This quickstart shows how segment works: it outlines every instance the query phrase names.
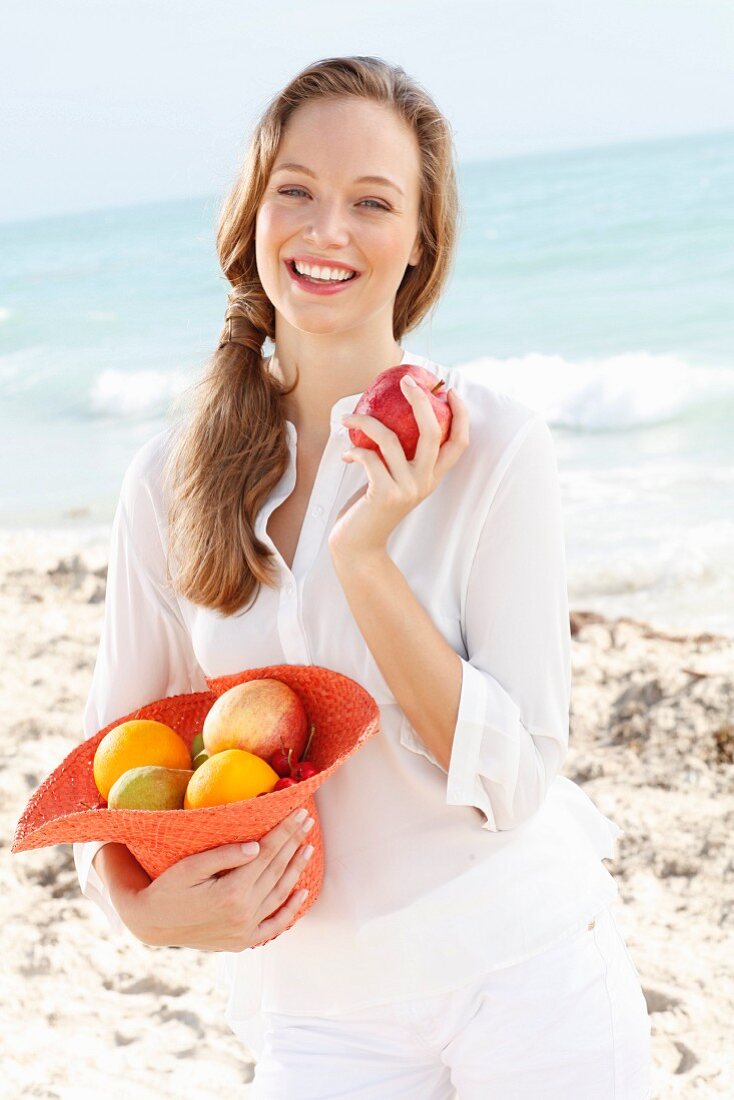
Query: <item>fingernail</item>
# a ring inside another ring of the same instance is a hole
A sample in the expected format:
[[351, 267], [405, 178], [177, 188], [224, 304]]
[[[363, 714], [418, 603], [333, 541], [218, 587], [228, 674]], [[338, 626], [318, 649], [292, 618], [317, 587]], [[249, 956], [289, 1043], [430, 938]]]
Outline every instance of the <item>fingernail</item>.
[[308, 816], [308, 812], [305, 808], [301, 808], [293, 814], [292, 819], [295, 822], [302, 822]]
[[403, 384], [412, 387], [416, 387], [416, 383], [412, 376], [405, 374], [401, 380], [401, 385]]
[[303, 851], [302, 857], [305, 863], [311, 858], [314, 852], [314, 845], [308, 845]]
[[259, 851], [260, 847], [258, 842], [248, 842], [241, 845], [241, 850], [244, 855], [256, 855]]
[[302, 832], [307, 833], [312, 828], [314, 824], [314, 818], [309, 818], [302, 827]]

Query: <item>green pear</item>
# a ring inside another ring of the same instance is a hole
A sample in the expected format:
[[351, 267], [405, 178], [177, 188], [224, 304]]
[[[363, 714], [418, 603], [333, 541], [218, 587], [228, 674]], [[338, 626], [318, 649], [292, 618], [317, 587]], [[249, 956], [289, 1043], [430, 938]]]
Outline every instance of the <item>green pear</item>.
[[204, 749], [203, 733], [199, 732], [193, 739], [191, 747], [191, 755], [194, 760]]
[[129, 769], [119, 776], [109, 791], [108, 800], [108, 809], [118, 808], [155, 810], [183, 809], [185, 792], [194, 770], [169, 768], [162, 766], [142, 766]]

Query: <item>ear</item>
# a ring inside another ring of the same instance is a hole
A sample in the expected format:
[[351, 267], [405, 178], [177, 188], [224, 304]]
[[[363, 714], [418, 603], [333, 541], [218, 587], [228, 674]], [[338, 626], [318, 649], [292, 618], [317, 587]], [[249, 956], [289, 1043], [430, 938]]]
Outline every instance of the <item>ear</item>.
[[408, 261], [409, 266], [415, 266], [420, 262], [423, 252], [423, 251], [420, 235], [417, 236]]

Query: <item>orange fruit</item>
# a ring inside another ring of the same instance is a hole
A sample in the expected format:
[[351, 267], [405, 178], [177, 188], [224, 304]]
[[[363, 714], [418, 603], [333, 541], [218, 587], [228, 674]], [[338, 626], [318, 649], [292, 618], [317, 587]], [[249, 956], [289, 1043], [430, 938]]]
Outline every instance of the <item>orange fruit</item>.
[[197, 767], [188, 783], [184, 800], [184, 809], [207, 807], [245, 800], [273, 790], [280, 777], [264, 759], [252, 753], [239, 749], [226, 749], [212, 755]]
[[180, 769], [192, 769], [191, 754], [186, 743], [175, 730], [161, 722], [147, 719], [125, 721], [109, 731], [98, 744], [93, 761], [93, 771], [95, 783], [100, 794], [106, 799], [113, 784], [126, 771], [133, 768], [151, 765]]

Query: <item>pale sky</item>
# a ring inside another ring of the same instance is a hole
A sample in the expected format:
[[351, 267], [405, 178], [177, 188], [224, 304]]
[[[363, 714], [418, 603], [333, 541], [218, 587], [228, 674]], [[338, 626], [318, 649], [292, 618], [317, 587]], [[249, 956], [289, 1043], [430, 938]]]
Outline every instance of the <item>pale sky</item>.
[[672, 135], [734, 129], [734, 0], [362, 0], [311, 0], [307, 3], [251, 0], [5, 0], [0, 41], [0, 145], [4, 167], [0, 176], [0, 221], [203, 195], [222, 196], [229, 188], [241, 162], [253, 124], [272, 95], [309, 62], [342, 54], [374, 54], [399, 65], [425, 86], [452, 123], [459, 160], [466, 161]]

